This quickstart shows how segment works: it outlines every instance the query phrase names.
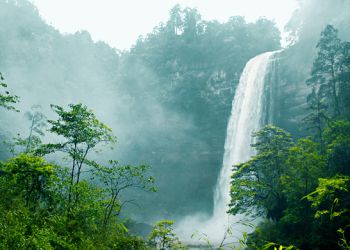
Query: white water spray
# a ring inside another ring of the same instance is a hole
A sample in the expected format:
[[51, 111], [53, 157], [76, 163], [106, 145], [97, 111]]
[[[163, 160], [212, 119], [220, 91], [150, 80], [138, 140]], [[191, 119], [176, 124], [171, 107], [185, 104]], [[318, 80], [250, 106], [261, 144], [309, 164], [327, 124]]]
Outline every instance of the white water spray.
[[235, 223], [244, 218], [241, 216], [230, 216], [226, 213], [230, 199], [230, 178], [232, 174], [232, 166], [247, 161], [255, 153], [251, 147], [252, 139], [251, 135], [262, 126], [263, 108], [263, 97], [265, 78], [268, 72], [271, 60], [276, 52], [267, 52], [250, 59], [245, 67], [236, 90], [232, 105], [231, 115], [228, 123], [223, 164], [214, 195], [214, 208], [213, 215], [209, 218], [204, 215], [192, 215], [185, 218], [179, 223], [177, 230], [182, 239], [186, 242], [198, 242], [198, 238], [189, 239], [193, 232], [197, 232], [197, 235], [205, 235], [213, 245], [220, 244], [228, 227], [231, 227], [234, 237], [240, 237], [242, 233], [241, 230], [249, 230]]

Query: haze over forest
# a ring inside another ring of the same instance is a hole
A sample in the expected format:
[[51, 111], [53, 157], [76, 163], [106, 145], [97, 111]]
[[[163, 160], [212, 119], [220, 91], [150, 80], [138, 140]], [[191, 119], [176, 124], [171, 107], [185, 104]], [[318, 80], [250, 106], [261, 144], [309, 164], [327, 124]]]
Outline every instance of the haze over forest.
[[[0, 0], [0, 191], [0, 249], [196, 249], [205, 246], [209, 249], [309, 249], [350, 249], [350, 201], [348, 193], [350, 186], [350, 3], [346, 0], [299, 0], [295, 10], [275, 9], [276, 20], [264, 17], [236, 16], [232, 5], [232, 16], [224, 20], [209, 20], [191, 3], [173, 4], [165, 19], [159, 21], [152, 31], [139, 37], [129, 49], [115, 48], [119, 37], [126, 44], [123, 34], [113, 30], [111, 44], [96, 40], [97, 35], [84, 30], [73, 33], [62, 33], [63, 28], [56, 28], [59, 22], [50, 22], [49, 12], [39, 2], [23, 0]], [[287, 22], [279, 17], [283, 13], [293, 13]]]

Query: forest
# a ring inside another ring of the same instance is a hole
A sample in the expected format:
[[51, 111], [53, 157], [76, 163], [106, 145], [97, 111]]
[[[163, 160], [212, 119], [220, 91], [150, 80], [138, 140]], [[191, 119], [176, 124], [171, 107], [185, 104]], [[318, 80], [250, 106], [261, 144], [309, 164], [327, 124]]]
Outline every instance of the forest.
[[288, 45], [282, 45], [282, 35], [275, 22], [263, 17], [251, 22], [240, 16], [232, 16], [225, 22], [203, 20], [198, 9], [177, 4], [170, 9], [167, 22], [162, 22], [146, 35], [138, 38], [129, 50], [119, 50], [104, 42], [95, 42], [87, 30], [65, 35], [45, 22], [32, 2], [25, 0], [0, 0], [0, 249], [241, 249], [350, 249], [350, 2], [341, 0], [302, 0], [286, 26]]

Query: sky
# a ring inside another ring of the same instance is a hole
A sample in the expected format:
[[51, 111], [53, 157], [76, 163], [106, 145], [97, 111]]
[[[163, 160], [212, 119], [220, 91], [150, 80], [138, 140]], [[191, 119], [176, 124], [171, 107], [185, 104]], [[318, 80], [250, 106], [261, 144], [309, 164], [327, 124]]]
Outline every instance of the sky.
[[91, 34], [93, 41], [104, 41], [113, 47], [121, 50], [130, 48], [135, 42], [140, 35], [145, 35], [150, 32], [161, 22], [165, 22], [168, 18], [169, 11], [174, 5], [178, 3], [183, 7], [196, 7], [204, 20], [211, 20], [215, 19], [222, 22], [227, 21], [229, 17], [238, 15], [245, 16], [247, 21], [253, 21], [260, 17], [265, 17], [274, 20], [281, 31], [293, 12], [297, 6], [297, 0], [30, 0], [38, 9], [40, 14], [46, 22], [53, 26], [63, 33], [74, 33], [81, 30], [86, 30]]

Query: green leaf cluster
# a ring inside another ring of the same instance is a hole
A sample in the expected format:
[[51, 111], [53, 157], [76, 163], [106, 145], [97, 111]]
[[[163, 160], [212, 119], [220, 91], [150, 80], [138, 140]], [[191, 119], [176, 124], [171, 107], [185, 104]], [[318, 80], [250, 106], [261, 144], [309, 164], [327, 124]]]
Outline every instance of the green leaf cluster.
[[[99, 121], [91, 111], [81, 104], [69, 106], [70, 110], [66, 111], [61, 106], [52, 106], [58, 116], [58, 120], [49, 120], [49, 131], [58, 135], [63, 142], [57, 143], [41, 144], [41, 140], [34, 146], [33, 141], [35, 137], [44, 135], [41, 130], [45, 124], [45, 116], [37, 112], [28, 113], [28, 117], [32, 121], [29, 138], [15, 141], [14, 145], [26, 148], [25, 153], [18, 154], [4, 162], [0, 162], [0, 236], [0, 249], [146, 249], [148, 243], [139, 237], [132, 236], [119, 215], [124, 204], [131, 201], [127, 194], [120, 196], [124, 191], [133, 188], [155, 192], [156, 190], [154, 178], [148, 174], [150, 167], [145, 165], [135, 166], [128, 165], [124, 166], [119, 165], [117, 161], [111, 160], [106, 166], [87, 158], [90, 151], [101, 143], [115, 143], [115, 139], [110, 128]], [[54, 163], [50, 163], [38, 155], [57, 152], [64, 152], [72, 161], [72, 166], [60, 166]], [[83, 172], [83, 166], [88, 166], [88, 174], [81, 176]]]
[[[19, 111], [12, 105], [19, 101], [19, 97], [15, 95], [11, 95], [8, 90], [3, 90], [1, 91], [0, 92], [0, 107], [2, 107], [8, 110], [10, 110]], [[4, 78], [1, 72], [0, 73], [0, 88], [5, 89], [8, 87], [6, 83], [2, 82], [4, 81]]]

